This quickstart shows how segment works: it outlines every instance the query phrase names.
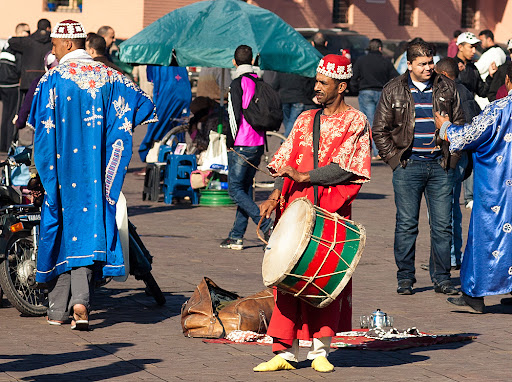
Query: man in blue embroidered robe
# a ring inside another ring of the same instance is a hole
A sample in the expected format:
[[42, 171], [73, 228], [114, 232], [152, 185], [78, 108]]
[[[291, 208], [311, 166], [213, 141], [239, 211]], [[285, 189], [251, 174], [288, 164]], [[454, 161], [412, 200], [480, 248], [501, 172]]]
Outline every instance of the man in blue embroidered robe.
[[[462, 297], [448, 299], [453, 305], [466, 306], [479, 314], [485, 311], [484, 296], [508, 293], [512, 291], [512, 65], [507, 70], [505, 83], [508, 91], [508, 97], [490, 103], [478, 116], [473, 118], [472, 122], [461, 126], [451, 124], [446, 117], [436, 114], [436, 126], [440, 128], [439, 137], [450, 142], [450, 151], [468, 150], [473, 152], [474, 172], [474, 200], [468, 236], [460, 273]], [[512, 303], [511, 298], [502, 299], [502, 303]]]
[[153, 103], [133, 82], [118, 72], [92, 59], [84, 50], [86, 36], [80, 23], [68, 20], [57, 24], [52, 34], [53, 52], [61, 63], [42, 77], [36, 90], [28, 123], [35, 128], [34, 151], [34, 161], [46, 193], [42, 207], [40, 237], [38, 252], [36, 281], [50, 284], [48, 317], [49, 323], [60, 324], [68, 319], [70, 312], [74, 314], [72, 328], [80, 321], [88, 329], [88, 318], [91, 280], [93, 268], [101, 269], [102, 276], [121, 276], [126, 274], [116, 221], [116, 206], [132, 152], [132, 131], [135, 126], [156, 120]]

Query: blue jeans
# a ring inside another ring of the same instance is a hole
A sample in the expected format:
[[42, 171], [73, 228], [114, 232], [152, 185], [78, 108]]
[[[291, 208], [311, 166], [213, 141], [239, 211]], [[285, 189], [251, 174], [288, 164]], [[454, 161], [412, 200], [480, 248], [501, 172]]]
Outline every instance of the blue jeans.
[[462, 254], [461, 250], [463, 242], [462, 239], [462, 213], [460, 207], [460, 198], [462, 182], [464, 177], [466, 167], [468, 163], [467, 152], [462, 152], [462, 156], [458, 162], [454, 172], [453, 200], [452, 205], [452, 234], [451, 257], [451, 266], [461, 266]]
[[434, 284], [450, 280], [450, 253], [452, 232], [451, 225], [453, 178], [453, 169], [444, 170], [437, 161], [430, 161], [408, 160], [406, 168], [399, 166], [393, 171], [393, 184], [395, 196], [395, 203], [397, 208], [394, 247], [395, 260], [398, 268], [397, 275], [398, 281], [407, 279], [415, 282], [415, 246], [418, 233], [418, 224], [421, 200], [424, 193], [428, 211], [431, 239], [430, 264], [429, 263], [430, 277]]
[[[257, 225], [260, 219], [260, 213], [259, 208], [254, 201], [252, 195], [252, 187], [256, 169], [251, 166], [235, 153], [242, 155], [248, 161], [257, 167], [259, 164], [264, 151], [264, 146], [256, 146], [252, 147], [246, 146], [234, 146], [235, 152], [228, 151], [228, 168], [229, 174], [228, 179], [229, 195], [237, 205], [236, 217], [232, 228], [229, 234], [229, 238], [234, 239], [243, 239], [248, 223], [250, 217]], [[265, 219], [261, 226], [261, 230], [264, 232], [268, 231], [272, 222], [272, 219]]]
[[282, 103], [283, 118], [283, 122], [285, 129], [285, 135], [287, 138], [290, 133], [297, 118], [304, 110], [304, 103]]
[[[381, 91], [373, 90], [361, 90], [358, 97], [359, 107], [360, 111], [364, 113], [369, 121], [370, 125], [373, 125], [374, 115], [381, 95]], [[373, 156], [378, 156], [378, 151], [372, 139]]]

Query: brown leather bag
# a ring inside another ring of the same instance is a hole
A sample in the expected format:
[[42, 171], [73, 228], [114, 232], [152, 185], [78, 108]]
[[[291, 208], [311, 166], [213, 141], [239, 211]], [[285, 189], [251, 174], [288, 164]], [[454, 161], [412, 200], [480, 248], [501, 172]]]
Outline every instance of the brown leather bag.
[[204, 277], [188, 301], [183, 304], [181, 320], [184, 335], [190, 337], [222, 338], [233, 330], [248, 330], [260, 333], [265, 333], [274, 307], [274, 298], [271, 290], [267, 289], [254, 295], [242, 298], [235, 293], [225, 290], [217, 286], [211, 279]]
[[236, 294], [218, 287], [210, 278], [204, 277], [192, 295], [190, 299], [183, 304], [181, 320], [184, 335], [190, 337], [220, 338], [224, 336], [224, 329], [222, 323], [218, 320], [217, 316], [219, 308], [225, 305], [226, 302], [232, 301], [241, 298]]
[[218, 318], [222, 322], [226, 335], [234, 330], [253, 331], [259, 333], [266, 333], [274, 307], [274, 297], [271, 289], [267, 289], [255, 294], [232, 302], [219, 311]]

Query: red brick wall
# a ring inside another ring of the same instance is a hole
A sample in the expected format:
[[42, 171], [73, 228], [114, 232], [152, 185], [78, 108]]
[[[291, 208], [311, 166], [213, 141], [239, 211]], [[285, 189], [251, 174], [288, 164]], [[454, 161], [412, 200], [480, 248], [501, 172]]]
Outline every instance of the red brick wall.
[[143, 27], [147, 26], [161, 17], [172, 11], [176, 9], [193, 3], [200, 0], [144, 0], [144, 6]]
[[[460, 29], [461, 0], [416, 0], [418, 9], [416, 26], [398, 26], [398, 18], [399, 0], [385, 0], [381, 3], [377, 3], [373, 0], [352, 0], [352, 15], [350, 24], [332, 24], [332, 10], [333, 0], [248, 0], [247, 2], [268, 9], [277, 14], [294, 27], [317, 27], [322, 28], [345, 27], [373, 38], [406, 40], [418, 36], [430, 41], [449, 41], [455, 29]], [[508, 21], [503, 18], [511, 12], [506, 12], [507, 0], [479, 0], [480, 6], [480, 19], [475, 29], [469, 30], [477, 33], [481, 30], [486, 28], [494, 30], [497, 23], [501, 23], [500, 33], [496, 41], [504, 42], [510, 37], [502, 38], [507, 34], [505, 25], [510, 25], [508, 29], [512, 38], [512, 20]], [[144, 0], [143, 27], [147, 26], [154, 21], [175, 9], [200, 0]]]
[[[294, 27], [316, 27], [323, 28], [346, 27], [373, 38], [406, 40], [418, 36], [430, 41], [449, 41], [455, 29], [460, 29], [461, 5], [461, 0], [417, 0], [418, 13], [416, 26], [398, 26], [398, 20], [399, 0], [385, 0], [381, 3], [370, 2], [366, 0], [352, 0], [352, 24], [332, 24], [332, 0], [253, 0], [252, 3], [273, 11]], [[506, 0], [480, 0], [480, 20], [475, 29], [469, 30], [477, 33], [481, 30], [487, 28], [493, 30], [497, 22], [502, 21], [507, 2]], [[512, 20], [510, 22], [512, 28]]]

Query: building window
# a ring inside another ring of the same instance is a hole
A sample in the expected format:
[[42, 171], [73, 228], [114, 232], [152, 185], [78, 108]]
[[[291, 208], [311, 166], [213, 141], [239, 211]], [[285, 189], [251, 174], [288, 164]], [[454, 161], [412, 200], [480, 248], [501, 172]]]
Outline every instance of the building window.
[[350, 1], [348, 0], [333, 0], [333, 5], [332, 22], [336, 24], [337, 23], [348, 23], [349, 21], [349, 13]]
[[414, 24], [414, 13], [416, 6], [416, 1], [414, 0], [400, 0], [399, 5], [399, 25], [404, 26], [413, 26]]
[[57, 11], [58, 12], [81, 12], [82, 8], [82, 0], [46, 0], [46, 10], [53, 12]]
[[475, 24], [477, 8], [477, 0], [462, 0], [461, 19], [461, 28], [475, 28]]

